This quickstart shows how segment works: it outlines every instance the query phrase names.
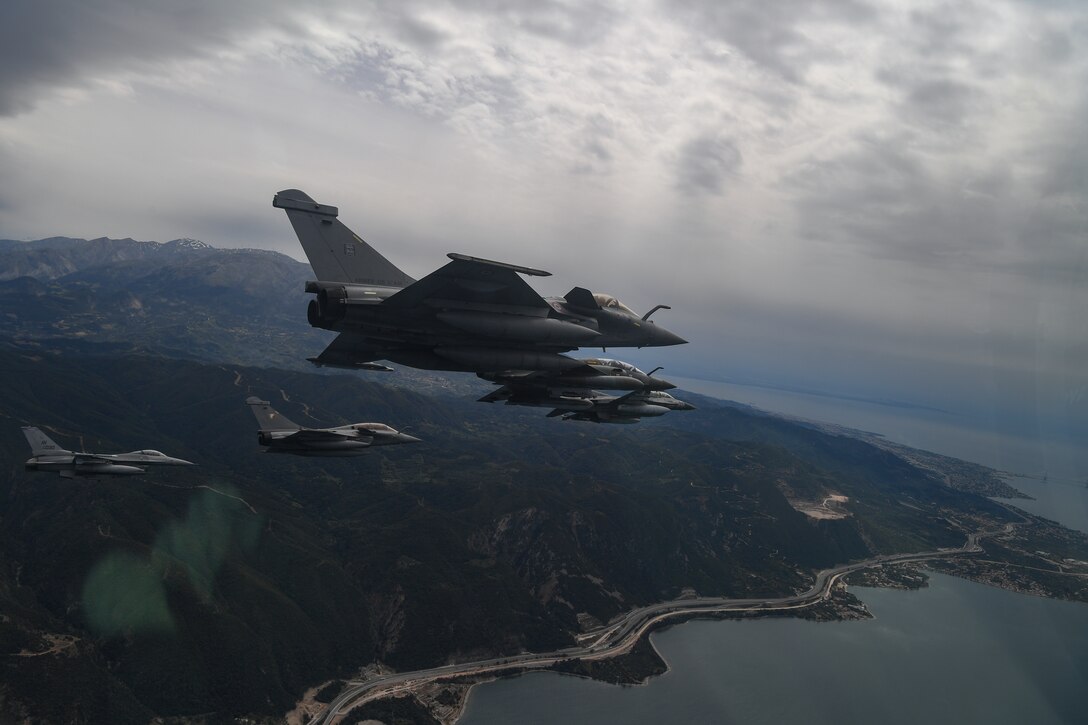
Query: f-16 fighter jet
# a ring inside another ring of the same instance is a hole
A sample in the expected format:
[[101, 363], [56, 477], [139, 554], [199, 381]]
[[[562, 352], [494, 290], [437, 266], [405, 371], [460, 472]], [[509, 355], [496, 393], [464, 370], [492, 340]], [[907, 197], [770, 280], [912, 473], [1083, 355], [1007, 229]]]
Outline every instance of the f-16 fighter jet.
[[636, 391], [621, 397], [601, 396], [592, 399], [590, 407], [568, 408], [557, 407], [547, 417], [562, 416], [564, 420], [587, 421], [599, 423], [630, 424], [639, 422], [642, 417], [654, 417], [663, 415], [671, 411], [680, 411], [695, 410], [694, 406], [689, 403], [682, 401], [663, 391]]
[[318, 357], [310, 359], [314, 364], [353, 369], [389, 369], [375, 361], [386, 360], [416, 368], [484, 373], [508, 370], [565, 371], [584, 364], [560, 354], [580, 347], [639, 347], [683, 344], [685, 340], [648, 320], [661, 304], [640, 317], [613, 296], [575, 287], [562, 298], [542, 298], [521, 276], [548, 276], [549, 272], [450, 253], [451, 262], [416, 282], [339, 221], [337, 207], [320, 204], [301, 191], [292, 189], [276, 193], [272, 206], [285, 209], [318, 280], [307, 283], [306, 291], [315, 295], [306, 312], [311, 325], [341, 333]]
[[159, 451], [148, 449], [116, 454], [102, 454], [69, 451], [61, 447], [36, 427], [23, 427], [22, 430], [32, 450], [32, 457], [25, 462], [26, 470], [34, 471], [55, 472], [65, 478], [133, 475], [143, 474], [146, 466], [155, 465], [192, 466], [191, 462], [167, 456]]
[[246, 401], [257, 419], [260, 426], [258, 441], [269, 452], [322, 457], [338, 457], [360, 455], [373, 446], [420, 442], [419, 438], [399, 432], [387, 425], [380, 423], [360, 423], [324, 429], [303, 428], [271, 408], [269, 402], [251, 396]]

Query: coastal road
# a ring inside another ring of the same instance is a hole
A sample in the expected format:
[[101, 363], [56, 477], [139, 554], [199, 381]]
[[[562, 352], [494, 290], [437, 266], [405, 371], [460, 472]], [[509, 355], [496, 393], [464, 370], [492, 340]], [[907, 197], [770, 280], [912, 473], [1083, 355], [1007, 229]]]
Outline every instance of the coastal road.
[[813, 585], [804, 592], [786, 597], [736, 599], [720, 597], [700, 597], [663, 602], [636, 609], [603, 627], [577, 636], [578, 645], [546, 653], [528, 653], [448, 665], [417, 671], [379, 675], [363, 681], [353, 681], [334, 699], [324, 711], [310, 721], [309, 725], [330, 725], [349, 709], [366, 702], [391, 696], [431, 682], [458, 677], [491, 673], [512, 669], [520, 670], [545, 668], [559, 662], [573, 659], [598, 660], [617, 656], [630, 650], [647, 632], [670, 618], [702, 614], [749, 611], [772, 611], [808, 607], [826, 599], [835, 583], [843, 576], [859, 570], [881, 565], [938, 559], [981, 552], [980, 539], [993, 534], [1009, 532], [1015, 524], [1008, 524], [1001, 529], [970, 533], [963, 547], [910, 554], [886, 555], [823, 570], [817, 573]]

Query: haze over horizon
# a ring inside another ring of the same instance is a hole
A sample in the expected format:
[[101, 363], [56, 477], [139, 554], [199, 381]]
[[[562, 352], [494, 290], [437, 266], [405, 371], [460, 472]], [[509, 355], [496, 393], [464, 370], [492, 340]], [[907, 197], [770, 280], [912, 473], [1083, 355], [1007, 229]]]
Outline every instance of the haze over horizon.
[[640, 313], [661, 302], [674, 307], [657, 315], [692, 345], [616, 355], [683, 375], [812, 389], [940, 408], [1007, 432], [1074, 443], [1088, 434], [1088, 204], [1088, 7], [1073, 2], [905, 3], [854, 1], [834, 3], [670, 0], [628, 3], [407, 2], [395, 4], [247, 2], [221, 3], [16, 2], [0, 6], [0, 226], [0, 238], [80, 237], [198, 238], [219, 247], [262, 247], [301, 257], [291, 226], [269, 203], [274, 192], [292, 186], [340, 209], [340, 219], [415, 277], [436, 269], [450, 250], [550, 270], [555, 276], [532, 283], [543, 294], [563, 294], [576, 284], [614, 293]]

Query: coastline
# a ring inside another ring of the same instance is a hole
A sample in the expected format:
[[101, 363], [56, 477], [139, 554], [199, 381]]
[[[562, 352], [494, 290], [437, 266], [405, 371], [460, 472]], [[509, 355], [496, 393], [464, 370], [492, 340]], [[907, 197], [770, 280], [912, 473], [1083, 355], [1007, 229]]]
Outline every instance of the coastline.
[[[473, 686], [534, 671], [551, 671], [625, 685], [639, 685], [668, 670], [668, 665], [649, 641], [649, 634], [692, 619], [738, 619], [772, 617], [792, 617], [820, 621], [849, 621], [873, 617], [863, 602], [848, 591], [847, 578], [856, 585], [917, 590], [926, 584], [921, 567], [1011, 591], [1088, 603], [1088, 560], [1070, 560], [1063, 568], [1027, 567], [1019, 561], [1048, 553], [1024, 549], [1048, 540], [1050, 548], [1073, 547], [1088, 559], [1088, 535], [1018, 510], [1021, 521], [994, 528], [982, 527], [967, 535], [967, 542], [959, 549], [880, 557], [816, 573], [815, 585], [802, 595], [766, 600], [688, 599], [663, 602], [633, 611], [582, 637], [591, 644], [550, 653], [532, 653], [403, 673], [385, 673], [372, 667], [373, 677], [352, 681], [322, 712], [308, 721], [312, 724], [338, 721], [347, 712], [365, 713], [369, 717], [412, 708], [439, 724], [452, 725], [462, 716]], [[1009, 577], [1009, 567], [1020, 567], [1026, 574], [1020, 577]], [[635, 660], [631, 654], [644, 642]], [[986, 550], [977, 542], [987, 539]], [[995, 522], [973, 522], [992, 526]]]
[[[1088, 535], [1015, 507], [1017, 501], [1032, 501], [1033, 497], [1012, 485], [1017, 475], [939, 453], [912, 448], [877, 434], [836, 424], [808, 421], [825, 432], [859, 439], [897, 456], [951, 488], [990, 498], [1021, 520], [1005, 526], [982, 515], [954, 521], [969, 538], [963, 549], [932, 552], [925, 562], [876, 562], [856, 568], [832, 582], [824, 596], [804, 604], [744, 611], [726, 610], [672, 611], [642, 628], [632, 642], [609, 652], [572, 654], [568, 652], [517, 655], [476, 663], [451, 664], [415, 672], [382, 674], [371, 666], [372, 676], [349, 681], [347, 689], [309, 723], [333, 722], [349, 711], [356, 716], [382, 714], [381, 702], [413, 700], [432, 722], [452, 725], [462, 718], [475, 685], [536, 671], [546, 671], [626, 686], [641, 686], [670, 668], [648, 635], [693, 619], [728, 619], [788, 617], [822, 621], [845, 621], [872, 618], [867, 606], [847, 590], [847, 585], [911, 590], [927, 586], [927, 577], [922, 568], [1018, 593], [1088, 603]], [[965, 553], [983, 554], [982, 548], [968, 552], [975, 539], [988, 538], [986, 558], [958, 556]], [[383, 688], [375, 679], [397, 678], [398, 684]], [[619, 626], [615, 620], [598, 629], [606, 634]], [[684, 601], [661, 602], [648, 608], [684, 604]], [[351, 688], [374, 692], [351, 697]], [[819, 502], [832, 513], [841, 513], [825, 501]], [[580, 643], [594, 634], [585, 632], [577, 636]], [[475, 667], [479, 671], [466, 673], [461, 670]]]
[[[463, 675], [428, 681], [373, 698], [363, 698], [356, 704], [339, 712], [339, 717], [350, 711], [365, 721], [407, 712], [412, 706], [404, 702], [394, 704], [390, 702], [412, 699], [427, 712], [428, 716], [441, 725], [456, 725], [465, 712], [473, 690], [478, 686], [501, 679], [514, 678], [534, 672], [551, 672], [565, 676], [628, 687], [641, 687], [649, 684], [651, 680], [670, 671], [670, 665], [654, 644], [651, 635], [692, 620], [734, 620], [776, 618], [795, 618], [813, 621], [852, 621], [869, 619], [873, 616], [863, 602], [847, 590], [847, 585], [839, 579], [831, 588], [827, 597], [798, 608], [755, 611], [690, 612], [661, 620], [644, 629], [627, 649], [596, 659], [567, 659], [547, 667], [520, 667], [474, 675]], [[318, 718], [310, 722], [323, 722]]]
[[[474, 686], [535, 671], [546, 671], [626, 686], [641, 686], [670, 668], [650, 639], [651, 634], [694, 619], [734, 620], [773, 617], [799, 618], [814, 621], [844, 621], [868, 619], [873, 616], [864, 603], [847, 590], [851, 586], [917, 590], [927, 586], [926, 569], [1016, 593], [1088, 603], [1088, 535], [1015, 508], [1020, 521], [997, 528], [980, 528], [969, 534], [963, 548], [865, 561], [818, 573], [816, 584], [805, 594], [785, 598], [789, 603], [749, 600], [718, 600], [718, 606], [701, 605], [699, 598], [661, 602], [627, 614], [581, 637], [592, 643], [587, 648], [549, 653], [519, 655], [473, 663], [452, 664], [417, 672], [394, 673], [381, 666], [369, 665], [356, 680], [333, 680], [311, 688], [290, 714], [292, 722], [338, 722], [349, 712], [372, 719], [410, 715], [418, 721], [454, 725], [463, 715]], [[611, 647], [605, 642], [642, 610], [652, 614]], [[1083, 553], [1084, 559], [1054, 560], [1056, 553], [1032, 549], [1041, 541], [1056, 551], [1064, 547]], [[337, 682], [345, 685], [344, 691], [326, 705], [316, 700], [317, 693], [327, 693]], [[1023, 563], [1034, 558], [1039, 567]], [[977, 542], [987, 538], [986, 549]]]
[[[836, 619], [844, 615], [836, 606], [840, 601], [834, 597], [847, 594], [841, 578], [858, 570], [885, 565], [970, 555], [982, 551], [977, 540], [1013, 529], [1014, 524], [1007, 524], [1003, 530], [979, 530], [967, 535], [967, 540], [961, 548], [909, 554], [887, 555], [816, 572], [814, 584], [806, 592], [778, 598], [754, 599], [711, 598], [674, 600], [636, 609], [589, 635], [590, 644], [549, 653], [533, 653], [383, 676], [353, 684], [344, 690], [312, 723], [332, 723], [344, 714], [370, 702], [410, 694], [423, 685], [452, 680], [476, 684], [476, 679], [502, 677], [533, 670], [551, 669], [554, 664], [571, 659], [603, 660], [628, 654], [639, 641], [666, 624], [690, 618], [725, 615], [742, 616], [795, 615], [798, 610], [813, 609], [815, 618]], [[846, 609], [857, 609], [860, 601], [850, 594]], [[856, 618], [870, 616], [866, 610], [862, 613], [854, 612]], [[821, 605], [831, 607], [830, 611], [821, 609]]]

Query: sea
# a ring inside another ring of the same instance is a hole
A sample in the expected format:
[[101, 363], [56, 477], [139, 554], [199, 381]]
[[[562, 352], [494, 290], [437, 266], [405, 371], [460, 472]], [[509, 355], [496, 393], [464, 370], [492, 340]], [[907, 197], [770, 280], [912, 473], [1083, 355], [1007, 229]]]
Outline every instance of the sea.
[[[795, 619], [732, 621], [694, 620], [653, 634], [650, 639], [669, 665], [669, 671], [642, 686], [624, 687], [553, 673], [533, 673], [480, 685], [472, 690], [459, 725], [494, 723], [615, 723], [657, 725], [664, 723], [1088, 723], [1088, 605], [1029, 596], [931, 572], [929, 587], [916, 591], [852, 587], [874, 615], [873, 620], [819, 623]], [[1088, 448], [1055, 441], [993, 433], [943, 412], [750, 386], [673, 378], [683, 389], [747, 404], [773, 412], [880, 433], [893, 441], [1005, 470], [1011, 485], [1034, 498], [1007, 501], [1028, 511], [1088, 533]]]
[[668, 723], [821, 724], [865, 723], [1010, 724], [1085, 723], [1088, 702], [1088, 605], [1023, 595], [948, 576], [931, 573], [929, 587], [916, 591], [852, 588], [876, 616], [872, 620], [818, 623], [796, 619], [762, 619], [742, 621], [693, 620], [650, 635], [670, 669], [642, 686], [624, 687], [553, 673], [534, 673], [487, 683], [472, 689], [460, 725], [582, 723], [657, 725]]
[[669, 377], [682, 389], [708, 396], [747, 404], [771, 412], [878, 433], [901, 444], [982, 464], [1006, 472], [1083, 484], [1088, 478], [1088, 446], [1071, 429], [1047, 432], [1037, 427], [1022, 429], [1014, 435], [1003, 422], [933, 408], [839, 397], [825, 394], [800, 392], [771, 387], [682, 378]]

